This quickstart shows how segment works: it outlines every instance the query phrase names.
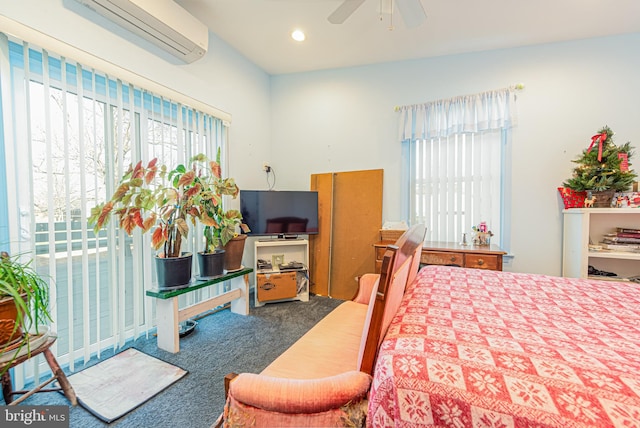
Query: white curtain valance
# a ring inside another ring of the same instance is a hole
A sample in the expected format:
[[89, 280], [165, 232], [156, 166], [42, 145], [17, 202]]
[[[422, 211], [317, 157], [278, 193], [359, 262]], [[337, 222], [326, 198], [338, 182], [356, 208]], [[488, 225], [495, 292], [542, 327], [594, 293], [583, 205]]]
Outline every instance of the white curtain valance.
[[399, 137], [401, 141], [447, 137], [457, 133], [493, 130], [514, 126], [516, 122], [516, 87], [510, 87], [476, 94], [461, 96], [420, 104], [399, 107], [400, 117]]

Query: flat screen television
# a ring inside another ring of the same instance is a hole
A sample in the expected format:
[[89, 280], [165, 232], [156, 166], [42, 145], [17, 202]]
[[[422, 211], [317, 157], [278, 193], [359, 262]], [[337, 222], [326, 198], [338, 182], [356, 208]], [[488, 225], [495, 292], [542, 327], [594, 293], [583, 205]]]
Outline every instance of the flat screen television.
[[247, 235], [262, 236], [294, 237], [301, 234], [318, 234], [318, 191], [278, 191], [256, 190], [240, 190], [240, 209], [244, 222], [251, 230]]

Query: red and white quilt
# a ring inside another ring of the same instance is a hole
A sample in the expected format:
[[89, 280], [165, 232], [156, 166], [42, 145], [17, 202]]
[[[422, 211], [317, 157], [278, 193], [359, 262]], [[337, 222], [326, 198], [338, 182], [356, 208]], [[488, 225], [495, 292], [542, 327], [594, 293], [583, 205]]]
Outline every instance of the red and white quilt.
[[411, 427], [424, 426], [471, 427], [640, 427], [640, 285], [636, 283], [576, 279], [530, 274], [490, 271], [440, 266], [426, 266], [408, 287], [401, 306], [387, 333], [379, 354], [369, 399], [367, 427]]

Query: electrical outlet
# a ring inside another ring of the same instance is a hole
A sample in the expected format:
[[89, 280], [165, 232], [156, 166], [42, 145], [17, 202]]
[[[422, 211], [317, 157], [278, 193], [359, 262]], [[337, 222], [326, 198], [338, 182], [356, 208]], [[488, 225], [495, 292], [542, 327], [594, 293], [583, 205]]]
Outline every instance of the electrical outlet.
[[263, 170], [268, 173], [271, 171], [271, 168], [268, 162], [264, 162], [263, 165]]

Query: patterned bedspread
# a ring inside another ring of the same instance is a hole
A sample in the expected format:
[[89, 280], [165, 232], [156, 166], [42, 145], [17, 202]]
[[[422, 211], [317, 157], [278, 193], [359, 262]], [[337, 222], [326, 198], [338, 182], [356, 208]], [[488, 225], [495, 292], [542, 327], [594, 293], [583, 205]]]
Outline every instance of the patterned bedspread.
[[441, 266], [427, 266], [421, 270], [415, 282], [409, 285], [401, 306], [391, 325], [380, 350], [369, 400], [368, 426], [383, 427], [438, 426], [461, 427], [640, 427], [640, 284], [574, 279], [539, 275], [466, 269]]

